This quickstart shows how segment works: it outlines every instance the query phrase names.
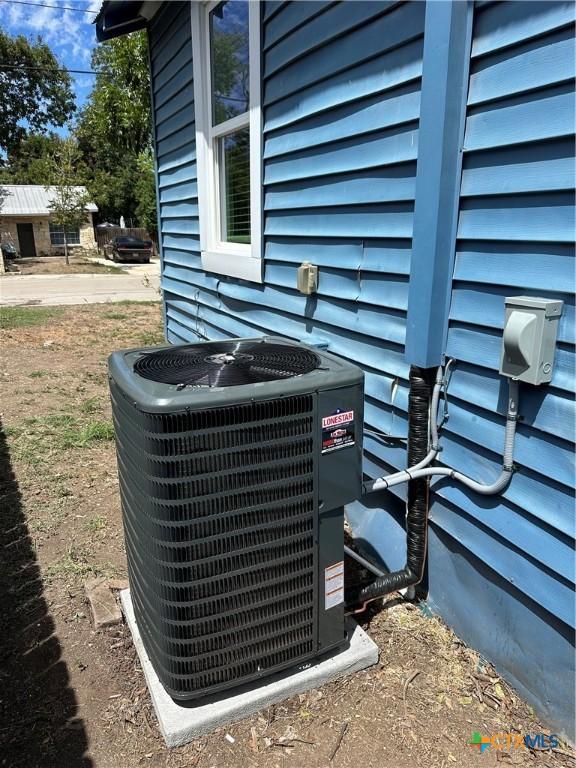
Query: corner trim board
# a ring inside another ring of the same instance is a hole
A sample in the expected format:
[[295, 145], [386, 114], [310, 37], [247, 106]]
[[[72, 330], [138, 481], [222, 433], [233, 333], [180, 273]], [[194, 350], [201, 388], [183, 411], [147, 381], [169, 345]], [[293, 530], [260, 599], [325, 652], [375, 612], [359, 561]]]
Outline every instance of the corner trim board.
[[436, 0], [426, 4], [423, 70], [412, 250], [410, 270], [405, 357], [408, 364], [428, 368], [442, 364], [446, 343], [455, 253], [462, 163], [462, 152], [465, 124], [472, 34], [473, 2], [453, 2], [446, 0]]

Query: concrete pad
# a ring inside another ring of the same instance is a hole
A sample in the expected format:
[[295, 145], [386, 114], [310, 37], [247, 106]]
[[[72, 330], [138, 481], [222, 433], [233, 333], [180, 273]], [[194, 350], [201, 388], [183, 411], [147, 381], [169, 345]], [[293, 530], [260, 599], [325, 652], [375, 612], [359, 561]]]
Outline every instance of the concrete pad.
[[378, 647], [356, 623], [350, 620], [348, 628], [351, 638], [349, 648], [315, 662], [309, 662], [296, 667], [294, 671], [286, 672], [267, 678], [260, 683], [242, 687], [240, 692], [231, 691], [188, 703], [174, 701], [162, 687], [143, 645], [136, 623], [129, 590], [124, 590], [120, 594], [123, 609], [143, 669], [162, 734], [168, 747], [180, 746], [223, 725], [241, 720], [272, 704], [276, 703], [372, 665], [378, 661]]

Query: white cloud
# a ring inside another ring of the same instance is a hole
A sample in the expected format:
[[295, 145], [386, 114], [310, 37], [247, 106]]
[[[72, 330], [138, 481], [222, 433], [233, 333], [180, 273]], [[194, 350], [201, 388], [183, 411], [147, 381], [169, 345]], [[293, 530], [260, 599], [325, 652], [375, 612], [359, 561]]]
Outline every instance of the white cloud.
[[[32, 37], [40, 35], [44, 40], [57, 54], [66, 66], [73, 68], [86, 68], [90, 61], [91, 52], [96, 43], [94, 28], [92, 24], [93, 15], [55, 8], [10, 5], [8, 15], [8, 31], [14, 34], [22, 34]], [[100, 0], [91, 0], [87, 5], [77, 0], [77, 7], [100, 6]], [[0, 15], [5, 6], [0, 2]], [[51, 0], [57, 4], [59, 0]], [[60, 0], [60, 5], [66, 0]]]
[[53, 37], [61, 28], [59, 16], [61, 12], [53, 8], [43, 7], [36, 9], [28, 7], [29, 13], [22, 21], [23, 26], [47, 39]]
[[9, 23], [15, 25], [19, 23], [23, 15], [23, 10], [22, 6], [14, 5], [10, 5], [8, 8], [8, 17]]

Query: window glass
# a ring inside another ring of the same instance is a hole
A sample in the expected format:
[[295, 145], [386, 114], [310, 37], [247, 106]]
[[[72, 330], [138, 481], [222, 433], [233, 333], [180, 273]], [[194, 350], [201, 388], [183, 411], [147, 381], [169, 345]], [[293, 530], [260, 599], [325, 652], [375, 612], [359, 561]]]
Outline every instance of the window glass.
[[[49, 224], [51, 244], [55, 246], [64, 245], [64, 226], [53, 223]], [[80, 245], [80, 235], [78, 226], [66, 229], [66, 241], [68, 245]]]
[[214, 126], [233, 117], [247, 112], [249, 108], [249, 7], [248, 0], [228, 0], [216, 6], [210, 13], [210, 32], [212, 99], [212, 116]]
[[249, 128], [245, 127], [220, 139], [220, 156], [219, 160], [220, 170], [221, 212], [221, 239], [226, 242], [250, 244], [250, 165]]

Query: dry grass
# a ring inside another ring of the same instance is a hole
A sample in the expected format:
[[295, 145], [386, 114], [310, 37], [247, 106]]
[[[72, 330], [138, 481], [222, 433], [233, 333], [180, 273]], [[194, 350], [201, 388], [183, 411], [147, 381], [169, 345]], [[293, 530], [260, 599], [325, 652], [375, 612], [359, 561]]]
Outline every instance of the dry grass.
[[19, 260], [13, 260], [9, 265], [8, 276], [13, 275], [68, 274], [123, 274], [123, 269], [110, 265], [103, 265], [89, 261], [86, 256], [71, 255], [69, 264], [67, 265], [63, 256], [54, 256], [43, 258]]

